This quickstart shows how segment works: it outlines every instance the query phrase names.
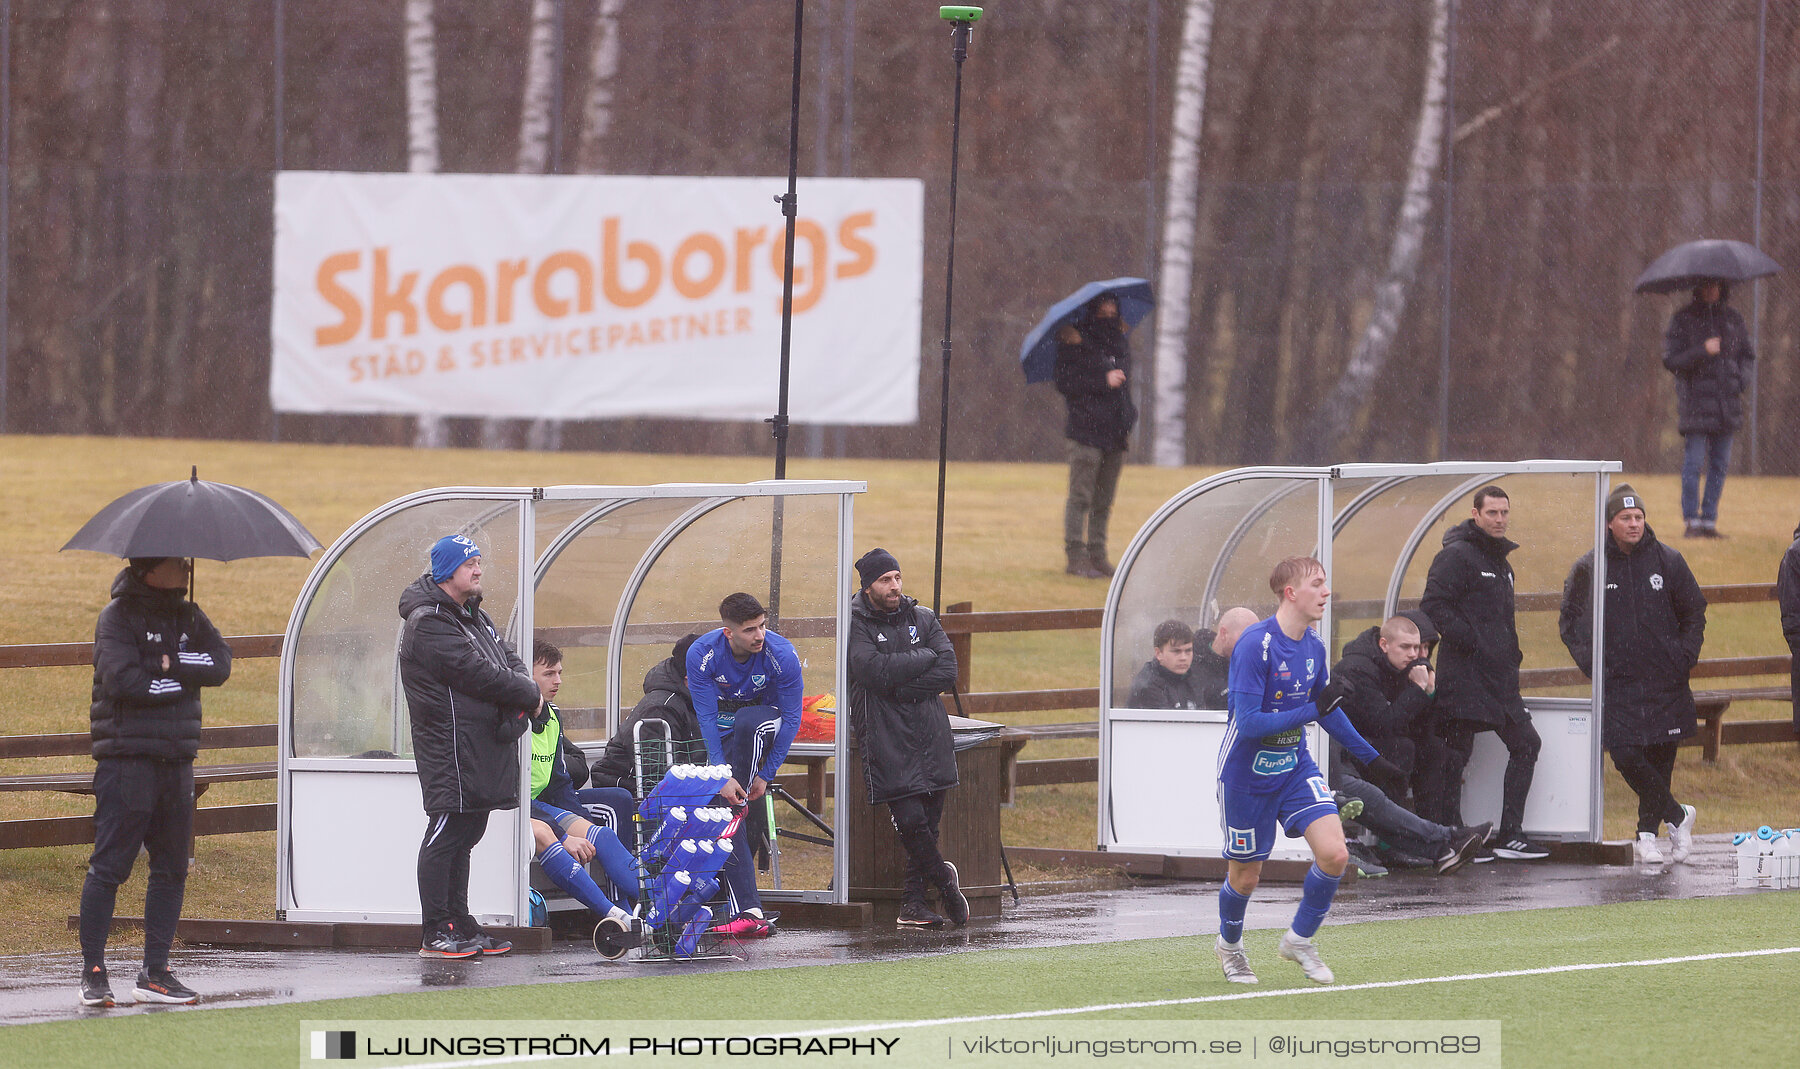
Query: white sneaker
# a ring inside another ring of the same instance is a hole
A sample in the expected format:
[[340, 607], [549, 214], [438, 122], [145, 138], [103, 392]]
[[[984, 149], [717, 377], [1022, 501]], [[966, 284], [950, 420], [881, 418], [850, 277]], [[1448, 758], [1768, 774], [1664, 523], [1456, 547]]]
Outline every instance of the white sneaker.
[[1290, 929], [1284, 932], [1278, 947], [1279, 957], [1298, 963], [1307, 977], [1321, 984], [1333, 983], [1335, 977], [1331, 969], [1322, 962], [1312, 941], [1298, 936]]
[[1662, 865], [1664, 858], [1659, 848], [1656, 834], [1652, 832], [1639, 832], [1633, 844], [1634, 865]]
[[1257, 984], [1258, 979], [1249, 965], [1245, 951], [1241, 943], [1235, 949], [1227, 946], [1221, 936], [1215, 939], [1215, 953], [1222, 967], [1225, 978], [1230, 982], [1244, 984]]
[[1691, 854], [1694, 827], [1697, 819], [1697, 808], [1691, 805], [1681, 805], [1686, 817], [1678, 824], [1669, 826], [1672, 845], [1672, 860], [1677, 863], [1684, 863]]

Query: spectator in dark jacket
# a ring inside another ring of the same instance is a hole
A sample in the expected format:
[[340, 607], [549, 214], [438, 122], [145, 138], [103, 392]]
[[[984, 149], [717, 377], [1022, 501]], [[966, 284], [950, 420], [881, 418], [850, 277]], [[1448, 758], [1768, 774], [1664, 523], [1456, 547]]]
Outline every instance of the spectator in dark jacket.
[[1228, 708], [1226, 694], [1231, 651], [1245, 628], [1257, 622], [1257, 615], [1249, 608], [1235, 607], [1222, 614], [1215, 629], [1192, 630], [1179, 620], [1166, 620], [1153, 631], [1153, 659], [1145, 663], [1134, 676], [1128, 699], [1128, 707], [1147, 709], [1193, 709], [1222, 710]]
[[[1716, 524], [1718, 507], [1729, 464], [1733, 437], [1742, 422], [1741, 392], [1753, 381], [1755, 356], [1743, 318], [1728, 305], [1729, 286], [1719, 281], [1708, 281], [1694, 288], [1694, 300], [1673, 315], [1665, 333], [1663, 365], [1675, 375], [1678, 404], [1678, 429], [1685, 441], [1682, 475], [1682, 505], [1687, 537], [1719, 537]], [[1704, 498], [1699, 493], [1702, 466], [1707, 471]]]
[[[1661, 822], [1670, 823], [1674, 862], [1685, 862], [1691, 849], [1696, 807], [1678, 803], [1670, 792], [1678, 741], [1696, 732], [1696, 709], [1688, 675], [1699, 659], [1704, 637], [1706, 600], [1683, 556], [1658, 540], [1647, 524], [1642, 500], [1628, 483], [1611, 492], [1606, 505], [1608, 536], [1605, 544], [1604, 661], [1600, 718], [1602, 741], [1621, 775], [1639, 797], [1635, 860], [1660, 865], [1662, 856], [1656, 841]], [[1594, 562], [1591, 550], [1575, 563], [1565, 583], [1559, 622], [1560, 637], [1583, 674], [1593, 677], [1591, 594]]]
[[947, 791], [958, 783], [953, 737], [939, 695], [954, 686], [957, 674], [956, 654], [933, 612], [902, 594], [902, 576], [895, 557], [877, 547], [855, 562], [863, 589], [852, 601], [852, 617], [847, 643], [847, 668], [852, 732], [859, 747], [871, 805], [886, 804], [908, 860], [897, 924], [903, 928], [942, 928], [946, 920], [926, 905], [927, 884], [935, 884], [947, 922], [959, 927], [968, 921], [969, 910], [954, 863], [943, 859], [938, 849], [939, 827]]
[[490, 811], [517, 808], [520, 785], [517, 742], [546, 705], [530, 672], [514, 650], [504, 642], [481, 606], [482, 554], [473, 541], [463, 536], [444, 536], [431, 549], [429, 571], [402, 591], [398, 612], [405, 621], [399, 645], [399, 669], [409, 712], [414, 756], [428, 822], [418, 860], [424, 956], [468, 957], [478, 953], [504, 953], [511, 945], [484, 932], [468, 912], [469, 854], [485, 833]]
[[1153, 633], [1153, 657], [1142, 665], [1133, 678], [1127, 703], [1130, 708], [1195, 710], [1215, 707], [1196, 687], [1199, 681], [1191, 670], [1195, 657], [1195, 632], [1180, 620], [1170, 619], [1158, 624]]
[[96, 762], [94, 844], [80, 898], [79, 936], [83, 960], [81, 1003], [90, 1006], [114, 1005], [103, 958], [119, 887], [129, 876], [140, 847], [149, 853], [143, 966], [132, 992], [138, 1002], [192, 1003], [198, 996], [170, 974], [167, 959], [182, 906], [194, 812], [193, 766], [201, 733], [200, 688], [224, 684], [231, 671], [231, 651], [204, 613], [185, 597], [189, 564], [182, 558], [133, 558], [112, 582], [110, 602], [101, 610], [95, 630], [90, 749]]
[[1345, 646], [1342, 658], [1332, 670], [1332, 678], [1346, 679], [1354, 688], [1342, 706], [1360, 734], [1410, 779], [1415, 768], [1415, 728], [1431, 707], [1436, 683], [1416, 621], [1404, 615], [1395, 615], [1377, 627], [1368, 628]]
[[649, 766], [650, 782], [638, 784], [635, 759], [639, 725], [643, 725], [645, 741], [669, 741], [676, 757], [669, 763], [703, 762], [705, 754], [702, 738], [686, 679], [685, 663], [688, 649], [700, 635], [692, 632], [675, 643], [672, 656], [651, 667], [643, 681], [644, 694], [608, 741], [604, 751], [590, 769], [594, 787], [621, 787], [640, 795], [655, 784], [663, 764], [660, 760]]
[[1508, 763], [1504, 774], [1501, 825], [1491, 856], [1515, 860], [1542, 860], [1549, 852], [1524, 838], [1521, 826], [1541, 741], [1524, 707], [1519, 684], [1520, 651], [1514, 614], [1514, 573], [1506, 557], [1519, 546], [1505, 536], [1510, 520], [1510, 499], [1501, 487], [1490, 485], [1475, 492], [1471, 518], [1445, 532], [1442, 547], [1429, 569], [1420, 606], [1441, 634], [1436, 714], [1448, 747], [1447, 760], [1428, 774], [1421, 815], [1446, 826], [1461, 826], [1462, 774], [1473, 748], [1474, 734], [1493, 730], [1508, 750]]
[[1128, 381], [1131, 362], [1126, 327], [1120, 316], [1116, 298], [1104, 294], [1093, 299], [1074, 321], [1059, 330], [1054, 382], [1068, 404], [1065, 436], [1069, 441], [1070, 475], [1065, 514], [1066, 573], [1091, 578], [1112, 576], [1114, 570], [1106, 555], [1107, 528], [1127, 445], [1137, 416]]
[[1791, 697], [1795, 731], [1800, 735], [1800, 526], [1794, 532], [1794, 541], [1784, 555], [1778, 570], [1776, 586], [1780, 609], [1782, 630], [1792, 657], [1790, 672]]

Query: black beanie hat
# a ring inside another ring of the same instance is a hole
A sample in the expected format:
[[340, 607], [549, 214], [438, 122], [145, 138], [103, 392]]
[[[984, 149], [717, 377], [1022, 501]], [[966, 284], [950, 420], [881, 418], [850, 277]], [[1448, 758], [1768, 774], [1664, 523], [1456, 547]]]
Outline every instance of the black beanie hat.
[[1605, 508], [1605, 520], [1609, 523], [1619, 512], [1629, 508], [1635, 508], [1641, 511], [1646, 511], [1640, 495], [1628, 483], [1620, 483], [1608, 496]]
[[856, 561], [856, 567], [861, 581], [860, 590], [866, 590], [878, 579], [889, 572], [899, 570], [898, 562], [891, 553], [880, 547], [871, 550]]

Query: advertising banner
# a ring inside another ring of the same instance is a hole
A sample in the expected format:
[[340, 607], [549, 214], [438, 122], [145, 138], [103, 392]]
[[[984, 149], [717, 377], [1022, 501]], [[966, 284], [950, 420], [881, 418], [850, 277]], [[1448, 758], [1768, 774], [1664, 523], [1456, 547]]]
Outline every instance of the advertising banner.
[[[777, 410], [785, 221], [775, 200], [785, 189], [785, 179], [284, 172], [276, 179], [271, 398], [276, 411], [302, 413], [411, 413], [450, 416], [570, 419], [648, 416], [759, 421]], [[790, 415], [797, 423], [910, 424], [917, 418], [922, 272], [923, 187], [914, 179], [806, 179], [798, 187], [790, 374]]]

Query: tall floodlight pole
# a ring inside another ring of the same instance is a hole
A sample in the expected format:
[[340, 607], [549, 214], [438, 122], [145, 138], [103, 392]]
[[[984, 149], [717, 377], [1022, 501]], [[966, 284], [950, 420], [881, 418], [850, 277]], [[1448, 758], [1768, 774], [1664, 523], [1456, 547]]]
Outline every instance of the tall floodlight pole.
[[944, 326], [941, 342], [941, 385], [939, 454], [932, 608], [934, 612], [941, 612], [941, 597], [947, 464], [947, 436], [950, 394], [950, 368], [952, 353], [952, 317], [962, 70], [972, 34], [972, 25], [983, 15], [980, 7], [955, 5], [940, 7], [939, 17], [952, 23], [952, 54], [955, 66], [949, 196], [949, 233], [947, 249]]
[[[800, 114], [804, 0], [795, 0], [793, 57], [792, 61], [788, 174], [785, 194], [775, 198], [785, 218], [785, 239], [777, 414], [765, 421], [771, 424], [776, 446], [774, 478], [785, 480], [789, 423], [788, 415], [795, 241], [796, 237], [798, 142]], [[779, 622], [784, 510], [784, 499], [776, 496], [773, 500], [773, 513], [768, 626], [774, 629]]]

